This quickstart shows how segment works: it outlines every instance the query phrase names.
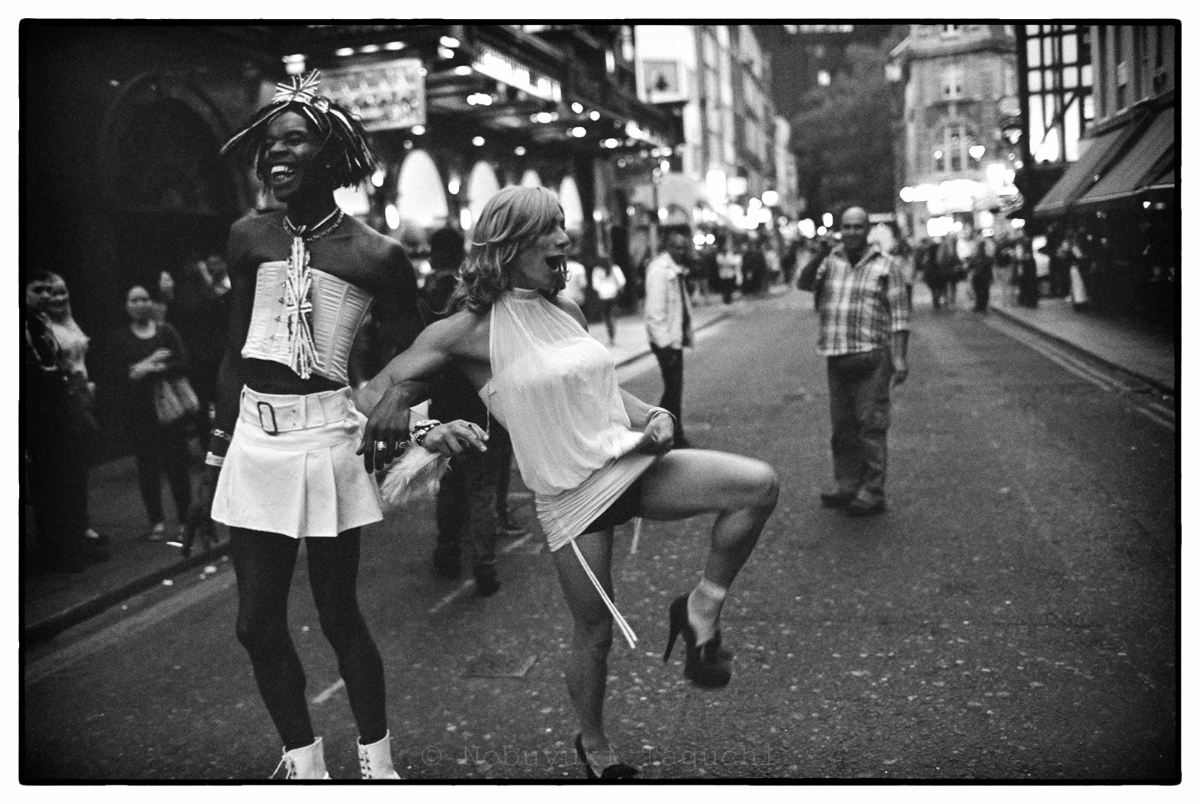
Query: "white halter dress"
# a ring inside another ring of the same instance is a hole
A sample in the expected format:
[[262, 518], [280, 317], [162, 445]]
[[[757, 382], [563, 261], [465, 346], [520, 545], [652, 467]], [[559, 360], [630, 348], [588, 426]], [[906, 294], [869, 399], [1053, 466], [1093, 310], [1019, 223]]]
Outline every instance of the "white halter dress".
[[489, 343], [492, 378], [479, 392], [492, 414], [510, 433], [518, 468], [526, 485], [534, 492], [538, 516], [552, 552], [570, 543], [631, 644], [635, 638], [598, 583], [573, 541], [656, 461], [657, 456], [633, 452], [642, 434], [633, 429], [624, 407], [611, 354], [569, 315], [536, 291], [512, 290], [503, 293], [492, 306]]

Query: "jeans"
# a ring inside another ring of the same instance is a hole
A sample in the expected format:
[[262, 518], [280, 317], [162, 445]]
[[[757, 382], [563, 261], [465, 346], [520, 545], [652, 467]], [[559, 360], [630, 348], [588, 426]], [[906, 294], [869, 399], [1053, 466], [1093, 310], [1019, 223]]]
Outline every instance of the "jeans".
[[464, 535], [471, 546], [473, 565], [476, 569], [494, 567], [496, 563], [496, 546], [499, 517], [507, 514], [508, 483], [512, 457], [511, 441], [503, 427], [492, 426], [487, 452], [477, 453], [471, 451], [455, 457], [448, 472], [443, 476], [437, 497], [436, 514], [438, 529], [436, 552], [448, 563], [456, 564]]
[[676, 421], [675, 442], [678, 444], [684, 440], [683, 419], [681, 409], [683, 386], [683, 350], [669, 347], [659, 347], [651, 344], [651, 348], [659, 363], [663, 378], [664, 390], [659, 404], [673, 415]]
[[887, 431], [890, 421], [890, 392], [892, 369], [890, 350], [883, 348], [868, 352], [828, 357], [827, 364], [832, 432], [831, 444], [835, 482], [839, 491], [857, 493], [873, 502], [884, 498], [887, 457]]

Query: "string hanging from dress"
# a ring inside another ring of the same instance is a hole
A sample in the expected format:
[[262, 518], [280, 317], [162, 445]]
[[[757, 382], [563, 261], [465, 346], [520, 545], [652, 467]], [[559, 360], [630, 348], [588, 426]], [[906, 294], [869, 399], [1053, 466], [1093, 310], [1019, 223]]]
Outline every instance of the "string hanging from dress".
[[[284, 301], [287, 323], [289, 350], [289, 367], [303, 379], [309, 379], [318, 360], [312, 328], [312, 289], [311, 256], [308, 249], [308, 244], [334, 231], [344, 219], [344, 211], [337, 208], [314, 226], [295, 226], [284, 216], [283, 223], [284, 229], [293, 237], [287, 267], [284, 291]], [[319, 229], [336, 216], [336, 222], [323, 232]]]

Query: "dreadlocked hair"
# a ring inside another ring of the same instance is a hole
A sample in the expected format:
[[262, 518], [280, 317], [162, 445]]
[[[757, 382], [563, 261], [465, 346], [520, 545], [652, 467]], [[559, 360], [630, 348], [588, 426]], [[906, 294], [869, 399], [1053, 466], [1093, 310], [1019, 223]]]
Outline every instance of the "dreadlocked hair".
[[485, 313], [500, 295], [511, 286], [506, 270], [521, 250], [545, 233], [552, 231], [562, 213], [557, 195], [542, 187], [514, 187], [502, 189], [483, 206], [471, 237], [471, 248], [458, 274], [460, 280], [447, 305], [450, 310], [465, 308], [476, 314]]
[[293, 112], [301, 116], [321, 139], [320, 160], [332, 179], [335, 187], [353, 187], [363, 182], [375, 172], [376, 164], [368, 143], [366, 132], [357, 118], [341, 106], [319, 95], [312, 103], [297, 101], [271, 103], [259, 111], [252, 120], [222, 147], [220, 154], [253, 163], [255, 173], [262, 182], [267, 182], [262, 157], [262, 149], [267, 129], [273, 120], [285, 112]]

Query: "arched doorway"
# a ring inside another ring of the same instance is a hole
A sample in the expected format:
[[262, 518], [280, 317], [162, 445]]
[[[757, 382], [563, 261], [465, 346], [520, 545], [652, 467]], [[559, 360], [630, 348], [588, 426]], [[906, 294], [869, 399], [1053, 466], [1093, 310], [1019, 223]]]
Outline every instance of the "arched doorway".
[[418, 149], [410, 152], [402, 164], [398, 181], [398, 205], [400, 229], [415, 228], [426, 231], [444, 226], [449, 217], [449, 210], [440, 173], [433, 159], [428, 152]]
[[527, 169], [522, 176], [520, 182], [520, 186], [525, 187], [539, 187], [543, 186], [541, 179], [537, 171], [531, 169]]
[[224, 139], [224, 127], [209, 100], [192, 86], [160, 76], [145, 76], [130, 83], [115, 103], [102, 128], [98, 179], [101, 201], [111, 214], [114, 278], [123, 286], [137, 281], [157, 286], [157, 276], [162, 270], [176, 271], [187, 262], [213, 253], [224, 254], [229, 226], [242, 212], [244, 191], [239, 193], [236, 167], [217, 158]]
[[490, 164], [481, 160], [474, 165], [469, 175], [467, 186], [467, 208], [469, 212], [470, 221], [463, 221], [464, 229], [469, 230], [474, 224], [487, 201], [501, 189], [494, 170]]

